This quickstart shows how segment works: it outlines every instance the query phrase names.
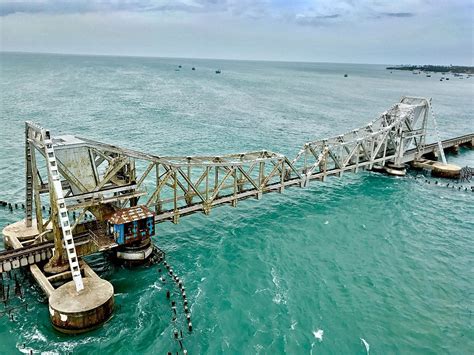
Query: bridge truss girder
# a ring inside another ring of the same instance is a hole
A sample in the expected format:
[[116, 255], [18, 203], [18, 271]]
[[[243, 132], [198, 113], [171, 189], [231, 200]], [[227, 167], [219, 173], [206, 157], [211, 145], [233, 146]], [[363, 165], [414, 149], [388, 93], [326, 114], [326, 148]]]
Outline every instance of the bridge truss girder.
[[384, 165], [387, 161], [397, 165], [401, 165], [403, 156], [407, 150], [415, 148], [422, 155], [425, 142], [430, 104], [428, 99], [421, 98], [403, 97], [400, 103], [393, 106], [363, 128], [353, 130], [347, 133], [330, 138], [306, 143], [291, 163], [303, 174], [303, 184], [307, 185], [310, 180], [325, 177], [329, 171], [340, 174], [346, 171], [357, 171], [361, 168], [371, 168], [377, 163]]

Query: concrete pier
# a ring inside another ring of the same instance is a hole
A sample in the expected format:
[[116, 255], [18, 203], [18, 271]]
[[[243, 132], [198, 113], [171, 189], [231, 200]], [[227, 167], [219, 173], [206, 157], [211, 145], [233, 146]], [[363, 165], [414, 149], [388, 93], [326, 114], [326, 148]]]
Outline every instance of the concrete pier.
[[147, 260], [151, 255], [153, 251], [153, 246], [150, 239], [143, 240], [139, 245], [133, 246], [127, 245], [129, 246], [123, 246], [118, 248], [116, 254], [117, 259], [131, 265], [131, 264], [136, 265], [142, 264], [147, 261]]
[[446, 178], [458, 178], [460, 174], [461, 167], [453, 164], [444, 164], [441, 162], [434, 161], [426, 159], [419, 159], [412, 162], [412, 167], [419, 169], [423, 169], [430, 170], [432, 176]]
[[[11, 248], [10, 254], [14, 254], [24, 250], [28, 255], [12, 256], [15, 261], [6, 261], [0, 267], [1, 271], [9, 271], [17, 260], [17, 267], [27, 266], [31, 258], [33, 263], [29, 267], [31, 274], [49, 299], [49, 310], [51, 323], [55, 329], [63, 333], [74, 334], [85, 332], [97, 328], [112, 316], [114, 308], [114, 290], [112, 285], [107, 281], [100, 278], [82, 259], [80, 264], [84, 277], [84, 289], [77, 293], [70, 271], [48, 275], [40, 266], [51, 257], [52, 243], [45, 242], [37, 244], [33, 242], [38, 235], [38, 231], [35, 223], [30, 227], [26, 227], [25, 220], [21, 220], [4, 228], [3, 233], [5, 246]], [[52, 283], [66, 282], [56, 289]], [[34, 252], [36, 247], [40, 250], [34, 255], [30, 254]], [[22, 263], [24, 258], [27, 263]], [[5, 267], [11, 265], [9, 269]]]
[[397, 165], [393, 163], [387, 163], [384, 167], [385, 172], [390, 175], [397, 176], [405, 176], [406, 174], [406, 168], [404, 164]]
[[54, 290], [49, 298], [49, 310], [51, 322], [54, 328], [63, 333], [72, 334], [76, 334], [89, 331], [98, 327], [110, 318], [113, 313], [114, 307], [114, 291], [113, 287], [108, 281], [95, 277], [86, 277], [83, 279], [84, 285], [84, 290], [77, 292], [73, 280], [67, 283]]

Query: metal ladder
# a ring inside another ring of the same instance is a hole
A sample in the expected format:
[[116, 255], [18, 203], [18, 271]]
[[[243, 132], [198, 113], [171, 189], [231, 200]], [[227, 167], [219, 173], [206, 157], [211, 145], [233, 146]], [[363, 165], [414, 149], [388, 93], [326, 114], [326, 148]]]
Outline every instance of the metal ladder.
[[430, 103], [429, 107], [430, 107], [432, 119], [433, 119], [434, 128], [436, 136], [439, 151], [443, 164], [447, 164], [446, 158], [444, 152], [437, 125], [437, 123], [434, 111]]
[[64, 246], [66, 250], [70, 267], [77, 292], [82, 291], [84, 287], [77, 255], [71, 230], [70, 223], [64, 197], [57, 164], [52, 141], [50, 137], [49, 131], [44, 131], [43, 140], [46, 156], [48, 172], [51, 178], [53, 185], [56, 201], [59, 219], [62, 230], [62, 234], [64, 242]]

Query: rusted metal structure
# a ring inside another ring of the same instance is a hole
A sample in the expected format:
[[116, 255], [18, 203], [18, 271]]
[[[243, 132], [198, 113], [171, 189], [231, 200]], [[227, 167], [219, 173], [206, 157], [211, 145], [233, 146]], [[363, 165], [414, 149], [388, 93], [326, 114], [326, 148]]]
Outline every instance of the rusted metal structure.
[[[405, 163], [421, 159], [425, 154], [437, 151], [443, 156], [443, 149], [448, 148], [450, 143], [426, 144], [427, 127], [430, 123], [430, 99], [403, 97], [400, 101], [366, 126], [335, 137], [306, 143], [293, 160], [268, 150], [216, 156], [162, 156], [146, 153], [71, 135], [53, 137], [49, 131], [32, 122], [25, 122], [26, 187], [25, 220], [3, 229], [7, 246], [16, 250], [0, 254], [0, 266], [9, 265], [29, 266], [33, 274], [50, 298], [51, 318], [56, 327], [65, 332], [87, 330], [106, 319], [113, 307], [113, 289], [104, 296], [92, 290], [102, 282], [79, 257], [100, 251], [113, 250], [118, 258], [130, 262], [144, 260], [154, 253], [151, 238], [155, 232], [154, 224], [169, 220], [177, 224], [182, 216], [198, 212], [209, 214], [214, 207], [224, 204], [237, 205], [238, 201], [248, 198], [262, 198], [263, 194], [271, 192], [282, 192], [289, 186], [307, 187], [312, 180], [323, 180], [329, 176], [341, 176], [344, 172], [385, 168], [394, 174], [403, 174]], [[86, 309], [73, 307], [68, 312], [58, 294], [74, 297], [97, 299]], [[453, 144], [474, 143], [474, 134], [453, 140]], [[71, 279], [74, 285], [70, 282], [56, 289], [52, 285], [52, 281]], [[52, 212], [46, 221], [42, 212], [44, 204], [49, 204]], [[81, 314], [95, 320], [83, 323]], [[13, 262], [18, 253], [20, 262]], [[48, 258], [46, 265], [40, 263]], [[50, 253], [38, 256], [43, 251]]]

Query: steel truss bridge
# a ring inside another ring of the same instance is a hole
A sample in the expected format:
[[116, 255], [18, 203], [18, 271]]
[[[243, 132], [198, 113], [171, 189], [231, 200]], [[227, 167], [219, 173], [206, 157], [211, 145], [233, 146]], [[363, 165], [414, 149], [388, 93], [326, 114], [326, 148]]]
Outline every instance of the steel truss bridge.
[[[384, 166], [389, 163], [396, 167], [420, 158], [426, 153], [438, 151], [444, 161], [443, 147], [441, 141], [434, 144], [426, 144], [428, 124], [437, 124], [431, 110], [431, 99], [404, 96], [400, 101], [364, 127], [334, 137], [305, 143], [293, 159], [268, 150], [216, 156], [159, 156], [71, 135], [52, 137], [49, 131], [32, 122], [26, 122], [25, 131], [26, 181], [26, 225], [31, 226], [34, 220], [39, 234], [34, 243], [54, 240], [55, 256], [58, 260], [63, 253], [67, 255], [70, 269], [78, 291], [83, 287], [73, 236], [83, 223], [87, 214], [92, 214], [97, 221], [103, 221], [106, 215], [118, 209], [140, 204], [155, 209], [155, 222], [159, 223], [167, 220], [177, 223], [182, 216], [198, 212], [209, 214], [214, 207], [224, 204], [237, 205], [238, 201], [252, 197], [259, 199], [267, 192], [282, 192], [289, 186], [307, 187], [312, 180], [323, 180], [329, 176], [341, 176], [344, 172], [371, 169], [376, 165]], [[43, 220], [41, 195], [49, 195], [49, 203], [53, 211], [48, 220]], [[474, 138], [472, 134], [460, 138], [472, 143]], [[37, 158], [38, 153], [45, 158], [42, 166]], [[71, 220], [71, 213], [77, 214], [77, 218]]]

